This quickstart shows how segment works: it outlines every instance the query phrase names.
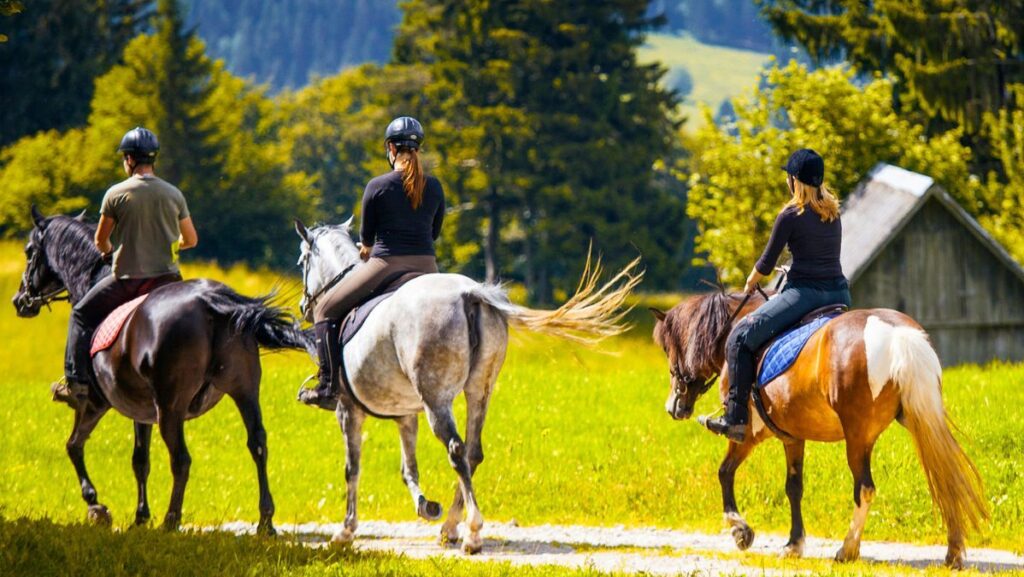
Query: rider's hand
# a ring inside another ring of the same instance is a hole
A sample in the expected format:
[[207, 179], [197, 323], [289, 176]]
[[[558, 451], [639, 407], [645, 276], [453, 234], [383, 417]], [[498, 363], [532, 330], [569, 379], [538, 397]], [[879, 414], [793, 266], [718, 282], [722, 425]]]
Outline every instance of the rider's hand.
[[751, 274], [746, 281], [744, 292], [747, 294], [753, 293], [757, 289], [759, 279], [755, 278], [754, 274]]
[[368, 247], [364, 245], [361, 245], [359, 250], [360, 252], [360, 256], [361, 260], [366, 261], [370, 258], [372, 247]]
[[103, 262], [108, 265], [112, 266], [113, 262], [113, 252], [108, 252], [101, 255], [102, 262]]

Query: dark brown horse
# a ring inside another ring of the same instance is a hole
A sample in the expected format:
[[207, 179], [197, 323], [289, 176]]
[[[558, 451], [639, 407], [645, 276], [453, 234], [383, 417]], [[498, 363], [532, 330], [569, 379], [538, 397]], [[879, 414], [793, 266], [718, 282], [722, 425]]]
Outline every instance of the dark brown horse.
[[[149, 471], [149, 450], [153, 423], [157, 425], [170, 453], [173, 488], [164, 528], [178, 528], [191, 459], [185, 444], [184, 421], [206, 413], [226, 394], [236, 403], [248, 432], [248, 446], [257, 468], [259, 488], [260, 533], [273, 534], [273, 502], [266, 475], [267, 448], [259, 401], [261, 370], [258, 347], [309, 349], [309, 343], [287, 312], [268, 304], [268, 298], [246, 298], [224, 285], [207, 279], [168, 284], [154, 290], [126, 322], [115, 344], [92, 359], [97, 382], [88, 390], [88, 398], [77, 404], [73, 431], [65, 447], [78, 475], [83, 497], [89, 507], [89, 518], [100, 523], [110, 523], [110, 517], [87, 474], [84, 459], [84, 444], [97, 424], [111, 407], [135, 422], [135, 443], [132, 463], [139, 490], [135, 524], [145, 524], [150, 518], [146, 484]], [[25, 248], [28, 264], [14, 302], [19, 317], [32, 317], [66, 290], [72, 305], [95, 283], [111, 273], [93, 244], [94, 227], [69, 216], [44, 217], [32, 208], [35, 224]]]
[[[803, 454], [805, 441], [845, 442], [849, 468], [853, 476], [854, 516], [848, 533], [835, 559], [842, 561], [858, 559], [861, 537], [875, 490], [870, 468], [872, 448], [880, 435], [894, 419], [909, 429], [928, 482], [930, 492], [948, 530], [947, 566], [962, 567], [966, 531], [977, 528], [989, 517], [979, 474], [950, 431], [941, 395], [941, 366], [924, 330], [907, 315], [888, 309], [853, 310], [830, 321], [812, 336], [792, 366], [762, 390], [764, 408], [783, 438], [787, 463], [786, 493], [790, 502], [792, 518], [790, 538], [782, 554], [795, 557], [803, 554], [804, 530], [801, 512]], [[657, 319], [653, 337], [669, 357], [671, 391], [665, 407], [674, 419], [688, 419], [698, 398], [710, 388], [718, 374], [723, 401], [728, 390], [724, 345], [733, 317], [742, 318], [764, 303], [764, 297], [716, 293], [690, 297], [666, 313], [652, 309]], [[750, 547], [755, 535], [738, 511], [734, 493], [734, 473], [756, 445], [775, 435], [751, 406], [752, 422], [744, 444], [731, 443], [719, 470], [725, 517], [740, 550]]]

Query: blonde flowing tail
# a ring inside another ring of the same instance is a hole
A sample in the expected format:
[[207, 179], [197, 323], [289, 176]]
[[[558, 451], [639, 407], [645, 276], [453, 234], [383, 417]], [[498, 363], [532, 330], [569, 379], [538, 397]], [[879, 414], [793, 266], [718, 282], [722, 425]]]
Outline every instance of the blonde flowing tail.
[[638, 270], [640, 258], [635, 259], [604, 284], [599, 284], [602, 268], [599, 258], [595, 263], [588, 254], [586, 265], [575, 293], [565, 304], [554, 310], [538, 310], [514, 304], [509, 301], [505, 289], [499, 285], [479, 285], [470, 292], [498, 312], [513, 326], [539, 333], [557, 336], [586, 345], [595, 345], [606, 338], [624, 333], [630, 327], [622, 321], [632, 307], [624, 308], [625, 300], [642, 279], [643, 271]]
[[951, 423], [943, 405], [941, 393], [941, 364], [924, 331], [898, 325], [891, 330], [889, 342], [889, 377], [899, 386], [903, 412], [902, 422], [911, 433], [916, 450], [923, 467], [934, 503], [938, 506], [949, 535], [950, 555], [962, 555], [963, 540], [968, 530], [978, 530], [990, 516], [984, 496], [982, 480], [976, 467], [963, 450], [951, 432]]

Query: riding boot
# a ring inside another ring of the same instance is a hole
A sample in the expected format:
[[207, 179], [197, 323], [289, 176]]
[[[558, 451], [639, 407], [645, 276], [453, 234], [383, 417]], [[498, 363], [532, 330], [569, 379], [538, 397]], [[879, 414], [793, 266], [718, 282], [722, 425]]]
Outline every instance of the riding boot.
[[701, 418], [697, 421], [714, 433], [722, 435], [737, 443], [744, 443], [749, 422], [749, 401], [755, 375], [755, 355], [745, 345], [743, 341], [745, 336], [742, 325], [738, 334], [730, 335], [730, 344], [728, 352], [729, 374], [729, 388], [725, 416], [711, 419]]
[[340, 321], [329, 320], [315, 323], [314, 327], [319, 369], [317, 374], [318, 386], [314, 388], [301, 387], [297, 399], [306, 404], [329, 410], [334, 410], [338, 404], [339, 382], [338, 368], [340, 364], [342, 349], [340, 337]]

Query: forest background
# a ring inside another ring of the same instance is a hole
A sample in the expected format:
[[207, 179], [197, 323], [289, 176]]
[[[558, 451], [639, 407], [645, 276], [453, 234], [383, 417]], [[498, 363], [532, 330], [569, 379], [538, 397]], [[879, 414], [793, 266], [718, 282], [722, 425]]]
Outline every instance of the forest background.
[[[1024, 256], [1024, 56], [1024, 0], [879, 0], [875, 2], [798, 0], [604, 0], [589, 2], [450, 0], [226, 0], [0, 0], [0, 237], [21, 237], [31, 225], [29, 207], [36, 203], [45, 213], [87, 211], [93, 220], [104, 190], [122, 177], [115, 148], [123, 132], [139, 123], [156, 131], [163, 145], [157, 172], [185, 191], [203, 241], [189, 257], [286, 269], [297, 255], [291, 220], [340, 222], [356, 211], [364, 182], [387, 169], [382, 152], [382, 129], [393, 116], [412, 115], [425, 121], [427, 159], [446, 187], [450, 207], [438, 253], [443, 269], [483, 279], [522, 282], [534, 303], [555, 300], [574, 284], [591, 243], [613, 267], [641, 254], [647, 267], [646, 290], [690, 290], [714, 268], [728, 282], [739, 282], [763, 245], [787, 193], [779, 168], [793, 148], [813, 147], [828, 159], [828, 184], [843, 197], [880, 160], [928, 174], [949, 190], [1020, 262]], [[764, 54], [765, 67], [741, 96], [701, 109], [686, 106], [695, 84], [730, 71], [705, 57], [705, 73], [673, 65], [674, 59], [698, 44], [672, 43], [679, 36]]]

